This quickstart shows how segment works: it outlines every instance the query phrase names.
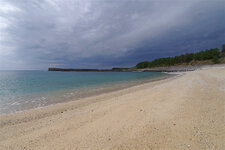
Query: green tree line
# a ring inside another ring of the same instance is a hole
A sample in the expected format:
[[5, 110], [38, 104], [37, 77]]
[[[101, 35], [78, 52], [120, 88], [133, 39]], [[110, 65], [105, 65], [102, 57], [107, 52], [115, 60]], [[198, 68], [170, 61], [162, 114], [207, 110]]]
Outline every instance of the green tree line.
[[156, 59], [152, 61], [147, 61], [141, 62], [136, 65], [136, 68], [148, 68], [159, 67], [168, 66], [172, 66], [177, 64], [188, 63], [194, 60], [200, 61], [205, 60], [211, 60], [215, 63], [219, 63], [219, 58], [224, 57], [225, 57], [225, 44], [222, 45], [222, 49], [221, 51], [217, 48], [215, 48], [207, 50], [200, 51], [196, 53], [188, 53], [173, 57], [161, 58]]

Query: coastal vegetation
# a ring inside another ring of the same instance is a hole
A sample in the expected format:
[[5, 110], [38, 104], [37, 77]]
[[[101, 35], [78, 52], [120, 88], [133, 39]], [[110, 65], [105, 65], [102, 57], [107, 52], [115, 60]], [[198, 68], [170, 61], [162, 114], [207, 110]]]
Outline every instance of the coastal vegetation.
[[200, 51], [196, 53], [188, 53], [177, 56], [172, 57], [160, 58], [156, 59], [152, 61], [146, 61], [138, 63], [136, 66], [137, 69], [144, 68], [145, 68], [164, 67], [178, 65], [182, 65], [180, 64], [187, 65], [193, 65], [204, 64], [208, 64], [224, 63], [225, 51], [225, 44], [223, 44], [222, 47], [221, 52], [218, 48], [214, 48]]

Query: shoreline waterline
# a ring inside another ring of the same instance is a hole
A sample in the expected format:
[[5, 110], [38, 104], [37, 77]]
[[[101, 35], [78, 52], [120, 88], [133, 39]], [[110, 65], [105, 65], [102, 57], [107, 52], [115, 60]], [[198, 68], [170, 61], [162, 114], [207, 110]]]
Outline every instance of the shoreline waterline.
[[[93, 95], [88, 96], [73, 100], [61, 102], [44, 106], [21, 111], [19, 111], [12, 113], [4, 114], [0, 115], [0, 128], [10, 125], [20, 124], [20, 123], [33, 121], [46, 118], [53, 117], [53, 116], [63, 114], [67, 112], [79, 110], [79, 109], [87, 107], [91, 105], [97, 105], [102, 102], [109, 99], [119, 97], [122, 95], [127, 95], [125, 94], [136, 92], [140, 90], [158, 85], [174, 80], [184, 75], [183, 73], [174, 74], [170, 74], [164, 73], [165, 74], [161, 78], [157, 78], [153, 79], [140, 83], [127, 87], [119, 89], [112, 91], [104, 92]], [[91, 112], [94, 110], [88, 110]]]
[[[75, 149], [82, 149], [86, 148], [99, 149], [147, 149], [151, 148], [162, 149], [168, 148], [175, 149], [205, 149], [209, 146], [215, 148], [224, 149], [223, 134], [220, 133], [224, 128], [223, 124], [224, 112], [224, 74], [225, 70], [221, 68], [216, 69], [212, 68], [208, 69], [186, 72], [176, 76], [162, 80], [141, 84], [120, 90], [86, 98], [80, 100], [61, 103], [39, 109], [31, 110], [3, 116], [0, 116], [0, 127], [2, 132], [0, 132], [0, 149]], [[202, 143], [203, 136], [208, 145], [203, 141]], [[195, 134], [200, 132], [203, 134]]]
[[[11, 104], [10, 109], [12, 110], [1, 111], [0, 116], [8, 115], [22, 112], [27, 111], [34, 109], [38, 109], [61, 103], [80, 100], [82, 99], [100, 95], [128, 88], [138, 85], [150, 82], [152, 82], [165, 79], [176, 75], [173, 75], [164, 73], [158, 76], [135, 80], [126, 81], [111, 83], [104, 84], [95, 86], [91, 86], [78, 89], [69, 89], [57, 91], [50, 92], [46, 94], [40, 95], [36, 95], [34, 96], [39, 97], [40, 100], [36, 102], [33, 99], [32, 103], [28, 103], [26, 100], [25, 103], [20, 104], [16, 102]], [[47, 99], [49, 101], [44, 101]]]

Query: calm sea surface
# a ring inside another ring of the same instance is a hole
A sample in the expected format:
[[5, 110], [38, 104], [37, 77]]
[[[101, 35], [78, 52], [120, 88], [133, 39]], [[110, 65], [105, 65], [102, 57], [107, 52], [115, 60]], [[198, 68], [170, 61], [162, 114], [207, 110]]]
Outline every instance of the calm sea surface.
[[0, 71], [0, 115], [14, 112], [21, 111], [33, 108], [41, 107], [52, 104], [68, 101], [91, 95], [98, 93], [119, 89], [134, 85], [138, 83], [145, 82], [148, 80], [155, 79], [166, 75], [162, 73], [144, 72], [59, 72], [37, 71]]

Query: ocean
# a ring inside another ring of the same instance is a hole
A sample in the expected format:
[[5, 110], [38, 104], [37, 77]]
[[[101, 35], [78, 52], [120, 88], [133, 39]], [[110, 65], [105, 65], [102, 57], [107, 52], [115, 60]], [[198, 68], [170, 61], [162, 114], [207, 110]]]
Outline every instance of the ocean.
[[45, 106], [58, 103], [74, 100], [104, 92], [107, 92], [124, 88], [156, 79], [167, 76], [167, 74], [154, 72], [59, 72], [37, 71], [0, 71], [0, 115], [12, 113]]

